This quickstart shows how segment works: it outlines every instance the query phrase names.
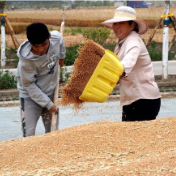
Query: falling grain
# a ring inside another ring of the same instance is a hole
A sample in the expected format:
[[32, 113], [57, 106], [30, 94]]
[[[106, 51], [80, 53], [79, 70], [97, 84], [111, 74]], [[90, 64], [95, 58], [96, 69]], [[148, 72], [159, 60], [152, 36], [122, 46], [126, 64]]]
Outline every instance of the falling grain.
[[87, 40], [83, 42], [82, 46], [80, 46], [80, 49], [78, 54], [78, 58], [75, 60], [74, 65], [74, 73], [71, 77], [70, 80], [62, 90], [62, 95], [63, 97], [60, 103], [61, 105], [66, 106], [70, 104], [73, 104], [73, 108], [75, 109], [79, 109], [84, 102], [85, 101], [80, 100], [79, 97], [82, 93], [85, 87], [93, 73], [95, 69], [105, 52], [105, 49], [96, 43], [91, 40]]

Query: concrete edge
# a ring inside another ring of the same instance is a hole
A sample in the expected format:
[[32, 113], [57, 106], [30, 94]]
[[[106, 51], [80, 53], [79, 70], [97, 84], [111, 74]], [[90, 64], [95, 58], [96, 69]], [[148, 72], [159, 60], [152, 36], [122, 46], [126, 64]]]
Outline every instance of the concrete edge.
[[6, 107], [19, 106], [20, 103], [18, 99], [17, 101], [4, 101], [0, 102], [0, 107]]
[[[18, 99], [17, 101], [4, 101], [0, 102], [0, 107], [6, 107], [19, 106], [20, 103]], [[161, 92], [161, 98], [164, 99], [172, 98], [176, 98], [176, 92]], [[110, 95], [107, 100], [108, 101], [115, 101], [120, 100], [120, 95]], [[61, 100], [61, 98], [58, 99]]]
[[[176, 98], [176, 92], [160, 92], [162, 100], [163, 99]], [[113, 101], [120, 100], [120, 95], [110, 95], [107, 100], [108, 101]]]

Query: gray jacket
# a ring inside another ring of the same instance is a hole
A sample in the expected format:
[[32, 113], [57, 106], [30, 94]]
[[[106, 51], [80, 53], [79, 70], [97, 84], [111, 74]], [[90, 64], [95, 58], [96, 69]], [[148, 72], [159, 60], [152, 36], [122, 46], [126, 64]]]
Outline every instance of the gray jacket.
[[17, 54], [19, 58], [19, 61], [17, 69], [17, 78], [18, 82], [17, 87], [19, 91], [20, 95], [20, 97], [24, 98], [31, 97], [35, 102], [41, 106], [46, 108], [49, 109], [53, 106], [53, 103], [48, 96], [53, 94], [55, 89], [58, 75], [58, 59], [64, 59], [65, 55], [65, 46], [62, 38], [59, 32], [57, 31], [52, 31], [51, 34], [51, 38], [49, 39], [50, 43], [49, 48], [47, 53], [40, 56], [33, 54], [31, 51], [32, 46], [28, 40], [24, 41], [20, 46]]

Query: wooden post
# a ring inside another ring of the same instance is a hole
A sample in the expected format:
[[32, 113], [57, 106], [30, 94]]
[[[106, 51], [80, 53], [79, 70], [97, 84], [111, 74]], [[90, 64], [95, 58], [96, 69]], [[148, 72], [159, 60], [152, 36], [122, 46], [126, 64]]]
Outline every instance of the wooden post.
[[13, 43], [15, 47], [16, 50], [18, 48], [20, 44], [14, 35], [15, 35], [14, 31], [7, 17], [5, 15], [4, 17], [5, 21], [10, 31], [10, 33]]
[[176, 32], [175, 20], [176, 20], [174, 16], [171, 17], [171, 18], [174, 22], [172, 24], [173, 27], [175, 32]]
[[[167, 79], [168, 77], [168, 39], [169, 29], [169, 25], [167, 24], [167, 20], [169, 20], [169, 17], [167, 17], [164, 19], [163, 34], [163, 40], [162, 55], [162, 77], [163, 79]], [[169, 14], [170, 4], [170, 0], [166, 0], [168, 1], [165, 1], [165, 5], [164, 14], [167, 15]]]
[[169, 48], [168, 50], [169, 52], [175, 40], [176, 36], [176, 20], [174, 16], [173, 15], [172, 20], [175, 22], [173, 23], [172, 23], [175, 33], [171, 42], [169, 46]]
[[161, 17], [158, 21], [158, 22], [153, 32], [149, 38], [147, 42], [146, 47], [149, 45], [152, 40], [157, 29], [162, 21], [162, 19]]
[[175, 33], [169, 47], [168, 51], [170, 51], [171, 48], [174, 42], [176, 37], [176, 33]]

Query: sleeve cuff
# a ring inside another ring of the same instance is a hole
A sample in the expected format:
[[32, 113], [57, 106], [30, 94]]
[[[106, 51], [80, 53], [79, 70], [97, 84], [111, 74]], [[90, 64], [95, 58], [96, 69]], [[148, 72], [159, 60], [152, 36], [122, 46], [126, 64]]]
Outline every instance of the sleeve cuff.
[[51, 100], [46, 106], [47, 109], [49, 110], [54, 104]]
[[61, 54], [61, 52], [59, 55], [59, 59], [64, 59], [65, 58], [65, 54]]

